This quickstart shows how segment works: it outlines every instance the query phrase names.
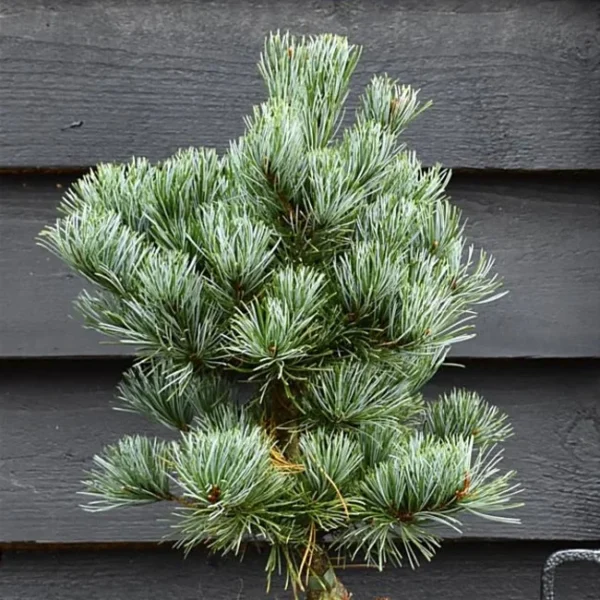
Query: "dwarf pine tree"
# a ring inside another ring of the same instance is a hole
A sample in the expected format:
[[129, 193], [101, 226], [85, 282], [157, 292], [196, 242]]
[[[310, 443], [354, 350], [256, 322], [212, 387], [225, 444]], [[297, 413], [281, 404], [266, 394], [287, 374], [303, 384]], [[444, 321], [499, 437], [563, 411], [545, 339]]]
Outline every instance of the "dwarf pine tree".
[[[333, 34], [301, 39], [279, 34], [268, 37], [259, 65], [269, 96], [247, 119], [245, 133], [222, 157], [207, 149], [187, 149], [155, 166], [140, 158], [125, 164], [101, 164], [67, 191], [58, 221], [42, 233], [41, 242], [94, 285], [76, 300], [87, 326], [133, 348], [139, 360], [125, 375], [117, 393], [124, 409], [137, 412], [180, 433], [164, 440], [127, 436], [98, 456], [85, 484], [94, 511], [158, 502], [172, 503], [177, 540], [187, 549], [202, 543], [221, 553], [239, 553], [252, 539], [270, 545], [267, 572], [285, 571], [294, 592], [312, 599], [349, 599], [335, 567], [356, 556], [381, 569], [387, 562], [415, 564], [433, 556], [445, 529], [459, 530], [461, 516], [468, 513], [509, 522], [497, 512], [514, 507], [514, 472], [500, 472], [501, 450], [496, 446], [512, 433], [505, 416], [474, 393], [456, 389], [434, 401], [424, 402], [419, 390], [443, 364], [452, 345], [472, 337], [473, 306], [498, 297], [499, 282], [489, 256], [466, 245], [461, 215], [444, 194], [451, 173], [438, 166], [427, 169], [398, 141], [404, 129], [424, 108], [415, 91], [385, 76], [375, 76], [361, 96], [353, 124], [339, 132], [350, 81], [361, 50]], [[252, 382], [250, 398], [240, 402], [240, 381]]]

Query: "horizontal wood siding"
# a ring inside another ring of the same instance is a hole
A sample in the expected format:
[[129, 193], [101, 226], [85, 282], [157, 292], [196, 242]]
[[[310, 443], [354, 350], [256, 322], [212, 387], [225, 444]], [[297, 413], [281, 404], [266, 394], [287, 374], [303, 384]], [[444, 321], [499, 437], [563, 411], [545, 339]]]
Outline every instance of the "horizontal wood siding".
[[[3, 555], [0, 576], [0, 595], [3, 600], [147, 600], [154, 597], [164, 600], [290, 600], [291, 594], [283, 590], [283, 582], [276, 578], [270, 595], [265, 594], [264, 568], [265, 558], [250, 548], [242, 564], [233, 558], [223, 559], [208, 556], [203, 552], [193, 552], [185, 561], [179, 552], [166, 549], [158, 550], [119, 549], [98, 551], [78, 549], [70, 552], [29, 553], [7, 552]], [[566, 545], [547, 543], [509, 543], [499, 544], [447, 543], [434, 560], [415, 571], [408, 569], [388, 569], [382, 573], [375, 570], [350, 568], [340, 573], [357, 600], [372, 600], [377, 596], [400, 600], [537, 600], [539, 596], [539, 579], [541, 566], [549, 553]], [[597, 600], [600, 596], [599, 566], [579, 563], [562, 566], [557, 572], [556, 584], [557, 600]]]
[[[597, 242], [600, 219], [600, 176], [594, 175], [506, 175], [456, 174], [448, 190], [468, 220], [467, 233], [473, 243], [493, 253], [510, 294], [501, 301], [480, 307], [476, 338], [455, 348], [455, 355], [485, 357], [545, 357], [600, 356], [600, 246]], [[80, 318], [72, 319], [72, 302], [83, 285], [63, 263], [35, 245], [34, 239], [42, 227], [56, 218], [56, 205], [71, 179], [57, 176], [0, 176], [3, 234], [0, 240], [0, 327], [3, 332], [0, 342], [0, 357], [85, 356], [126, 353], [129, 349], [114, 345], [99, 345], [101, 337], [82, 328]]]
[[[121, 346], [101, 344], [102, 337], [83, 329], [71, 306], [83, 282], [34, 242], [41, 228], [55, 219], [58, 200], [73, 180], [98, 161], [122, 161], [139, 154], [157, 161], [188, 145], [213, 146], [221, 150], [244, 130], [242, 118], [265, 94], [255, 65], [265, 33], [278, 29], [301, 33], [336, 32], [365, 47], [350, 96], [349, 120], [360, 90], [375, 72], [385, 72], [419, 88], [435, 105], [410, 127], [404, 138], [426, 164], [441, 162], [455, 170], [449, 192], [466, 217], [469, 240], [493, 253], [510, 294], [499, 302], [480, 307], [476, 338], [453, 350], [467, 369], [444, 368], [426, 389], [429, 398], [455, 385], [476, 390], [508, 413], [516, 433], [506, 446], [505, 467], [517, 469], [524, 488], [520, 527], [468, 520], [462, 540], [450, 539], [433, 562], [416, 571], [391, 568], [382, 573], [352, 567], [344, 575], [357, 600], [388, 596], [393, 600], [533, 600], [539, 597], [539, 575], [546, 556], [557, 548], [600, 545], [600, 2], [571, 0], [210, 0], [0, 0], [0, 459], [0, 599], [5, 600], [146, 600], [257, 600], [264, 597], [264, 556], [251, 547], [243, 564], [194, 551], [189, 559], [156, 543], [169, 533], [167, 505], [90, 515], [79, 509], [81, 481], [94, 453], [128, 433], [166, 434], [139, 416], [112, 410], [114, 387], [132, 359]], [[568, 565], [559, 568], [556, 600], [599, 600], [600, 580], [598, 566]], [[278, 579], [269, 598], [290, 600]]]
[[[92, 455], [127, 433], [143, 432], [164, 436], [166, 429], [150, 425], [140, 416], [111, 409], [115, 385], [126, 364], [121, 361], [39, 362], [6, 362], [0, 374], [0, 448], [4, 460], [0, 487], [3, 509], [0, 515], [0, 542], [31, 541], [78, 542], [159, 540], [170, 531], [168, 525], [156, 520], [168, 516], [170, 507], [165, 505], [127, 509], [106, 514], [87, 514], [77, 507], [85, 498], [77, 495], [84, 470], [90, 466]], [[465, 369], [448, 367], [442, 370], [425, 390], [427, 397], [432, 398], [455, 385], [475, 389], [507, 413], [515, 426], [515, 436], [507, 443], [505, 465], [517, 470], [525, 488], [522, 498], [526, 506], [514, 512], [522, 519], [522, 526], [498, 525], [478, 519], [465, 528], [465, 535], [472, 538], [593, 540], [600, 538], [600, 431], [597, 399], [600, 389], [600, 361], [529, 361], [521, 363], [510, 361], [470, 361]]]
[[594, 1], [558, 0], [525, 1], [503, 0], [410, 0], [406, 2], [361, 0], [230, 0], [215, 2], [187, 0], [153, 3], [146, 0], [26, 1], [0, 0], [3, 25], [0, 29], [0, 105], [3, 109], [0, 166], [86, 166], [100, 161], [128, 159], [133, 153], [160, 160], [183, 145], [224, 146], [242, 132], [242, 118], [264, 95], [255, 64], [264, 37], [270, 30], [287, 29], [297, 33], [337, 32], [366, 47], [353, 88], [358, 91], [375, 72], [387, 72], [422, 89], [422, 96], [435, 100], [435, 107], [409, 131], [406, 139], [428, 163], [440, 161], [451, 167], [510, 169], [591, 169], [600, 167], [600, 72], [598, 62], [600, 8]]

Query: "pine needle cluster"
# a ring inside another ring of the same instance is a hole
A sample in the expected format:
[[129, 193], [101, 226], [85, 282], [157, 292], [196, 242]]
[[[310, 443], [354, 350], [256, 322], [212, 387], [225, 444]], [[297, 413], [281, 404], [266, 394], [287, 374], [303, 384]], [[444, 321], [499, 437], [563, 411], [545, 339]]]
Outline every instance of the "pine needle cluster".
[[[277, 34], [268, 37], [259, 65], [269, 96], [247, 119], [245, 133], [221, 156], [208, 149], [187, 149], [156, 165], [139, 158], [125, 164], [101, 164], [66, 192], [59, 219], [41, 233], [41, 242], [93, 285], [76, 300], [88, 326], [133, 349], [139, 358], [118, 387], [120, 406], [180, 432], [174, 441], [128, 436], [98, 456], [85, 484], [92, 511], [157, 502], [172, 502], [176, 535], [186, 549], [202, 543], [221, 553], [240, 553], [251, 540], [270, 545], [267, 573], [284, 570], [294, 590], [315, 598], [346, 598], [332, 564], [357, 557], [380, 568], [387, 563], [415, 565], [432, 557], [445, 530], [458, 530], [464, 514], [512, 522], [500, 512], [514, 507], [514, 472], [500, 472], [501, 444], [512, 433], [505, 416], [473, 392], [457, 389], [437, 400], [423, 400], [420, 390], [444, 362], [450, 347], [473, 336], [474, 306], [497, 298], [500, 285], [490, 256], [466, 244], [461, 214], [445, 195], [450, 173], [439, 166], [425, 169], [400, 140], [403, 131], [426, 107], [413, 89], [384, 76], [375, 76], [362, 95], [352, 124], [340, 132], [345, 102], [361, 49], [334, 35], [303, 38]], [[239, 381], [252, 382], [251, 399], [239, 401]]]

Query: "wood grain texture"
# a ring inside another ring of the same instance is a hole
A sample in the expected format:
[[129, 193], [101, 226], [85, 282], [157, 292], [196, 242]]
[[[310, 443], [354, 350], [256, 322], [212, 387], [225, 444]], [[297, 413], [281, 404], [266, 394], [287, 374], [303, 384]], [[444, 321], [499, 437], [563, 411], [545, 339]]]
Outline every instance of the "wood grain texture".
[[[168, 523], [156, 521], [168, 516], [169, 506], [140, 507], [104, 514], [86, 514], [76, 506], [85, 499], [77, 495], [84, 470], [90, 466], [92, 455], [127, 433], [143, 432], [161, 435], [167, 430], [149, 426], [141, 416], [110, 410], [114, 387], [127, 362], [107, 360], [103, 361], [5, 361], [0, 367], [0, 542], [60, 542], [157, 541], [169, 532]], [[598, 403], [600, 380], [597, 361], [474, 361], [465, 369], [445, 368], [425, 390], [429, 398], [455, 385], [477, 390], [508, 413], [515, 428], [515, 435], [507, 444], [505, 466], [519, 470], [519, 478], [526, 488], [521, 497], [527, 506], [514, 512], [524, 521], [520, 527], [470, 520], [463, 533], [468, 537], [504, 539], [600, 540], [600, 407]]]
[[[493, 253], [510, 294], [501, 301], [480, 307], [476, 339], [456, 347], [455, 354], [462, 356], [495, 357], [539, 356], [544, 357], [600, 356], [600, 247], [597, 242], [600, 229], [600, 175], [503, 175], [459, 174], [454, 177], [449, 191], [468, 219], [467, 232], [469, 239]], [[69, 318], [73, 313], [72, 302], [81, 288], [81, 282], [57, 259], [35, 245], [34, 239], [44, 225], [55, 220], [57, 200], [71, 180], [52, 176], [0, 176], [0, 282], [0, 357], [87, 356], [126, 353], [130, 349], [99, 343], [101, 337], [83, 329], [79, 318]]]
[[90, 165], [99, 161], [128, 159], [133, 153], [159, 159], [186, 145], [204, 145], [222, 148], [242, 131], [242, 116], [264, 96], [255, 66], [264, 36], [271, 30], [288, 29], [296, 33], [336, 32], [366, 47], [353, 90], [361, 89], [374, 72], [387, 72], [422, 89], [423, 97], [435, 100], [435, 107], [411, 129], [406, 140], [420, 152], [426, 163], [441, 161], [452, 167], [539, 169], [591, 169], [600, 167], [600, 60], [600, 10], [597, 3], [572, 0], [544, 0], [517, 2], [510, 0], [412, 0], [400, 3], [389, 0], [230, 0], [218, 2], [186, 0], [97, 0], [91, 1], [1, 0], [0, 59], [0, 104], [4, 110], [0, 128], [0, 166], [45, 166]]
[[[151, 597], [165, 600], [292, 600], [292, 593], [284, 591], [281, 580], [275, 579], [271, 594], [265, 594], [264, 572], [264, 558], [249, 550], [242, 564], [233, 559], [218, 559], [197, 551], [184, 560], [179, 552], [168, 550], [140, 551], [120, 549], [105, 551], [84, 551], [52, 553], [20, 553], [8, 552], [3, 555], [0, 582], [0, 594], [3, 600], [30, 600], [34, 598], [54, 600], [146, 600]], [[457, 600], [463, 598], [477, 600], [535, 600], [539, 597], [540, 571], [546, 557], [554, 550], [564, 548], [564, 544], [536, 543], [456, 543], [445, 546], [434, 560], [414, 572], [407, 569], [388, 569], [381, 573], [371, 570], [351, 568], [339, 573], [357, 600], [373, 600], [375, 596], [386, 597], [392, 600]], [[557, 600], [597, 600], [600, 596], [599, 566], [592, 564], [578, 563], [561, 566], [557, 573], [556, 586]]]

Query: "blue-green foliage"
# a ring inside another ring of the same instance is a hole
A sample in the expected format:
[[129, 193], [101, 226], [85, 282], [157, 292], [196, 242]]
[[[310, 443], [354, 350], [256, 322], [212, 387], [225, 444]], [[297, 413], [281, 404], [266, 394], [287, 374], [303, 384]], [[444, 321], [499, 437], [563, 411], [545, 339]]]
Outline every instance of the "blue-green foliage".
[[[246, 121], [246, 133], [220, 158], [213, 150], [188, 149], [154, 166], [143, 159], [98, 166], [67, 192], [58, 222], [42, 231], [41, 242], [94, 285], [77, 300], [88, 326], [134, 348], [141, 361], [126, 373], [118, 392], [122, 409], [137, 411], [181, 433], [177, 441], [163, 442], [129, 436], [97, 457], [85, 487], [96, 499], [90, 508], [99, 509], [163, 500], [175, 502], [178, 539], [188, 548], [202, 541], [221, 551], [239, 551], [244, 541], [255, 537], [273, 545], [269, 569], [284, 563], [296, 589], [303, 587], [313, 554], [331, 544], [349, 557], [359, 553], [381, 568], [386, 561], [418, 563], [418, 554], [430, 559], [444, 527], [458, 529], [460, 514], [469, 512], [489, 517], [511, 506], [513, 473], [498, 472], [499, 454], [493, 446], [511, 434], [505, 417], [474, 393], [457, 390], [435, 402], [424, 402], [419, 390], [442, 364], [451, 346], [473, 336], [474, 305], [495, 299], [500, 285], [489, 256], [466, 245], [461, 214], [444, 193], [451, 174], [439, 166], [425, 169], [399, 139], [404, 130], [425, 108], [416, 91], [385, 76], [375, 76], [362, 95], [354, 121], [341, 132], [344, 104], [361, 49], [332, 34], [303, 39], [279, 34], [268, 37], [259, 67], [270, 95]], [[255, 393], [247, 403], [234, 402], [236, 379], [255, 381]]]

